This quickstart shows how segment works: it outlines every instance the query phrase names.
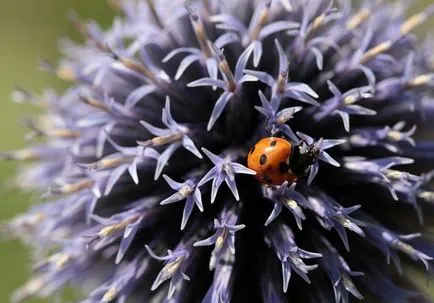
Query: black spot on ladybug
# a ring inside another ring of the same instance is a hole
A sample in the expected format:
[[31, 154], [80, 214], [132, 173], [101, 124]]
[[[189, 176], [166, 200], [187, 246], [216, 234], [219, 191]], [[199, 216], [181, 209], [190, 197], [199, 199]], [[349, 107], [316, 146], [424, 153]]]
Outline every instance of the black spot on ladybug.
[[270, 143], [270, 147], [272, 147], [276, 146], [277, 142], [278, 141], [273, 141]]
[[260, 165], [264, 165], [267, 161], [267, 156], [264, 154], [262, 154], [260, 158], [260, 162], [259, 160]]
[[254, 154], [253, 153], [255, 150], [256, 145], [255, 145], [251, 148], [250, 153], [250, 154]]
[[263, 176], [263, 180], [267, 183], [269, 184], [273, 182], [272, 181], [268, 176], [264, 175]]
[[288, 172], [289, 166], [288, 164], [284, 162], [280, 162], [279, 165], [279, 170], [280, 174], [284, 174]]

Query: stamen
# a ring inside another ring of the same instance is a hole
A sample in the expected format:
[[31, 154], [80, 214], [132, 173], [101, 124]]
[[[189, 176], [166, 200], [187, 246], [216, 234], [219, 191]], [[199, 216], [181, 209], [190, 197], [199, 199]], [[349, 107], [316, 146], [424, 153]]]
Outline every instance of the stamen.
[[163, 136], [155, 137], [149, 140], [145, 141], [136, 141], [137, 143], [138, 144], [146, 147], [151, 146], [159, 146], [168, 144], [181, 140], [185, 133], [176, 133], [165, 136]]
[[54, 263], [54, 264], [57, 269], [61, 269], [71, 260], [71, 256], [65, 253], [58, 253], [60, 254], [55, 254], [50, 257], [49, 259], [50, 263]]
[[401, 180], [404, 174], [403, 172], [397, 170], [389, 169], [385, 171], [385, 176], [391, 180], [396, 181], [397, 181]]
[[203, 5], [206, 16], [210, 16], [211, 14], [211, 6], [209, 2], [209, 0], [202, 0]]
[[366, 21], [371, 13], [372, 12], [370, 8], [364, 8], [359, 11], [352, 17], [350, 19], [347, 23], [346, 25], [347, 29], [352, 30], [356, 28], [360, 25], [365, 21]]
[[107, 226], [101, 229], [97, 234], [98, 237], [105, 237], [109, 236], [118, 231], [122, 231], [123, 230], [130, 224], [136, 221], [140, 216], [141, 215], [137, 214], [130, 217], [125, 220], [115, 224]]
[[80, 166], [90, 169], [100, 170], [105, 169], [116, 167], [123, 164], [128, 163], [131, 161], [132, 157], [123, 156], [119, 156], [117, 157], [113, 157], [102, 159], [98, 161], [92, 163], [86, 164], [80, 164]]
[[426, 201], [434, 203], [434, 191], [421, 191], [418, 195], [418, 197], [425, 200]]
[[320, 15], [313, 20], [310, 31], [314, 31], [316, 30], [325, 24], [326, 19], [327, 15], [328, 14], [324, 13]]
[[85, 189], [91, 188], [94, 184], [94, 180], [90, 179], [85, 179], [74, 183], [61, 185], [50, 188], [50, 193], [58, 195], [64, 195], [74, 193], [82, 190]]
[[401, 25], [400, 30], [400, 35], [395, 40], [391, 40], [383, 42], [377, 45], [370, 49], [365, 53], [360, 61], [361, 65], [368, 62], [377, 56], [389, 50], [398, 40], [404, 36], [409, 33], [424, 22], [433, 14], [434, 10], [434, 6], [431, 6], [426, 10], [411, 17], [405, 22]]
[[260, 32], [264, 25], [268, 22], [269, 16], [269, 12], [271, 4], [271, 0], [268, 0], [259, 15], [258, 19], [256, 23], [252, 28], [250, 32], [250, 40], [253, 41], [258, 39], [259, 37]]
[[187, 5], [185, 6], [190, 16], [190, 19], [192, 23], [193, 28], [195, 32], [196, 37], [202, 51], [207, 58], [211, 58], [212, 56], [212, 51], [210, 47], [208, 42], [209, 40], [206, 34], [206, 31], [204, 26], [199, 16], [190, 6]]
[[109, 112], [110, 110], [108, 106], [99, 100], [95, 98], [82, 95], [80, 95], [80, 100], [84, 102], [84, 103], [88, 105], [106, 112]]
[[55, 75], [60, 79], [67, 82], [77, 82], [78, 78], [76, 73], [74, 69], [71, 68], [73, 67], [63, 66], [56, 67], [52, 64], [48, 60], [42, 59], [40, 63], [42, 70], [49, 72]]
[[416, 77], [407, 81], [406, 86], [408, 88], [414, 88], [424, 86], [433, 83], [434, 79], [434, 74], [424, 74], [422, 75], [416, 76]]
[[405, 137], [403, 133], [400, 132], [395, 130], [392, 130], [388, 132], [386, 136], [387, 139], [394, 142], [398, 142], [402, 141]]
[[106, 303], [111, 302], [117, 297], [118, 293], [118, 292], [117, 288], [113, 286], [105, 293], [101, 300], [101, 302]]
[[221, 50], [218, 49], [214, 44], [210, 42], [209, 44], [212, 48], [216, 55], [219, 62], [219, 68], [228, 86], [228, 90], [231, 92], [235, 91], [237, 86], [234, 79], [234, 76], [226, 59]]
[[179, 268], [183, 262], [185, 258], [186, 257], [182, 256], [177, 258], [173, 261], [168, 263], [163, 267], [162, 271], [165, 275], [165, 277], [172, 277]]
[[287, 82], [288, 74], [288, 70], [286, 69], [282, 71], [279, 74], [277, 81], [276, 89], [277, 93], [282, 94], [285, 90]]
[[228, 228], [223, 228], [221, 235], [219, 235], [216, 241], [215, 246], [216, 251], [218, 251], [222, 248], [227, 237], [229, 232]]
[[71, 23], [75, 28], [84, 38], [89, 40], [93, 42], [99, 49], [104, 50], [104, 44], [99, 40], [95, 38], [97, 37], [92, 36], [90, 32], [86, 23], [79, 19], [78, 15], [74, 12], [71, 12], [68, 17], [69, 17], [69, 20]]
[[24, 120], [25, 125], [32, 130], [33, 130], [36, 136], [41, 136], [54, 137], [66, 139], [73, 139], [79, 137], [81, 133], [65, 128], [57, 128], [51, 124], [49, 117], [40, 117], [38, 121], [30, 119]]
[[412, 31], [412, 30], [426, 21], [434, 12], [434, 6], [430, 6], [429, 8], [419, 13], [412, 16], [405, 22], [401, 25], [400, 30], [401, 35], [403, 36], [407, 34]]
[[148, 6], [156, 24], [161, 28], [164, 29], [164, 27], [163, 23], [162, 23], [160, 18], [157, 13], [153, 0], [148, 0], [146, 1], [148, 5]]
[[17, 151], [7, 152], [1, 152], [0, 155], [0, 159], [11, 160], [22, 160], [20, 161], [29, 160], [38, 160], [40, 159], [40, 155], [38, 154], [33, 150], [29, 148], [30, 149], [15, 150]]
[[159, 82], [158, 81], [157, 76], [148, 68], [143, 64], [135, 61], [134, 60], [129, 58], [123, 57], [117, 54], [111, 49], [106, 45], [105, 50], [109, 52], [113, 59], [119, 62], [125, 66], [126, 67], [132, 70], [142, 74], [151, 80], [155, 83]]
[[34, 105], [36, 105], [40, 107], [45, 108], [49, 105], [47, 101], [42, 99], [40, 96], [35, 94], [20, 87], [15, 87], [11, 95], [12, 100], [16, 103], [21, 103], [28, 102]]
[[370, 61], [376, 57], [377, 56], [387, 51], [393, 46], [394, 42], [394, 41], [389, 40], [381, 43], [373, 47], [366, 52], [365, 52], [360, 61], [361, 64], [364, 64]]

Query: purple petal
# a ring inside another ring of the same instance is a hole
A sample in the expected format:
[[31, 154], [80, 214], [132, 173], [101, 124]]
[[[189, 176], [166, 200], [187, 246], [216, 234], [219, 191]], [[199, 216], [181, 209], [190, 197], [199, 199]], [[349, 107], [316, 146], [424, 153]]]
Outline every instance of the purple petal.
[[226, 85], [224, 81], [222, 80], [215, 79], [209, 78], [201, 78], [201, 79], [191, 82], [188, 85], [187, 83], [187, 87], [209, 86], [211, 87], [215, 86], [220, 88], [224, 90], [226, 89]]
[[225, 30], [235, 31], [241, 34], [244, 34], [247, 30], [243, 23], [238, 20], [238, 19], [231, 15], [225, 14], [220, 14], [209, 17], [209, 20], [214, 23], [219, 23], [219, 25], [225, 25], [217, 28], [227, 29]]
[[177, 80], [179, 80], [187, 68], [196, 61], [198, 61], [200, 60], [200, 56], [195, 54], [191, 54], [193, 55], [186, 56], [181, 62], [179, 66], [174, 79]]
[[130, 93], [125, 101], [125, 105], [128, 109], [133, 107], [141, 100], [146, 96], [154, 92], [155, 92], [156, 88], [154, 85], [146, 84], [134, 90]]
[[256, 40], [252, 42], [253, 44], [253, 59], [254, 67], [256, 67], [258, 66], [263, 52], [262, 45], [263, 44], [259, 41]]
[[109, 179], [108, 179], [106, 188], [105, 189], [104, 194], [105, 196], [109, 195], [109, 194], [119, 179], [127, 170], [129, 165], [121, 165], [113, 170], [113, 171], [110, 175]]
[[321, 152], [318, 158], [319, 159], [336, 167], [340, 167], [340, 163], [333, 159], [328, 153], [323, 151], [324, 152]]
[[245, 74], [250, 75], [257, 78], [259, 81], [269, 86], [269, 87], [273, 87], [275, 83], [275, 81], [273, 77], [267, 73], [266, 72], [250, 70], [244, 70], [244, 72]]
[[183, 147], [192, 153], [199, 158], [202, 159], [202, 156], [198, 149], [196, 147], [193, 141], [187, 136], [183, 136], [182, 141], [182, 143]]
[[209, 246], [215, 244], [219, 235], [216, 233], [211, 236], [210, 237], [203, 240], [198, 241], [193, 244], [193, 246], [197, 247], [198, 246]]
[[247, 73], [245, 76], [244, 74], [238, 82], [238, 84], [241, 84], [247, 82], [254, 82], [258, 81], [258, 78], [255, 77], [251, 75], [247, 75]]
[[155, 260], [165, 261], [171, 258], [170, 256], [161, 256], [161, 257], [155, 254], [155, 252], [151, 249], [149, 245], [146, 244], [145, 247], [148, 252], [152, 258], [157, 259]]
[[216, 196], [220, 187], [222, 183], [225, 179], [223, 173], [219, 173], [213, 180], [211, 190], [211, 204], [214, 203]]
[[341, 92], [335, 84], [331, 81], [327, 81], [328, 87], [329, 89], [333, 94], [336, 98], [342, 98], [342, 94]]
[[248, 46], [239, 57], [236, 65], [235, 70], [234, 76], [237, 83], [238, 83], [242, 76], [248, 61], [255, 45], [252, 44]]
[[298, 137], [299, 137], [305, 142], [309, 145], [312, 145], [314, 143], [314, 139], [311, 137], [307, 135], [300, 132], [298, 132], [296, 133]]
[[286, 72], [287, 72], [288, 68], [289, 61], [280, 43], [277, 39], [274, 40], [277, 50], [278, 50], [279, 62], [279, 73]]
[[128, 225], [125, 230], [120, 244], [118, 252], [116, 256], [115, 263], [119, 264], [129, 247], [134, 239], [134, 238], [140, 227], [143, 219], [143, 217], [139, 217], [134, 223]]
[[281, 31], [285, 31], [298, 28], [299, 24], [295, 22], [287, 21], [275, 21], [275, 22], [265, 25], [261, 30], [259, 35], [259, 39], [262, 40], [269, 36], [279, 32]]
[[282, 204], [278, 202], [275, 202], [274, 205], [274, 207], [271, 213], [267, 219], [264, 225], [267, 226], [277, 218], [277, 216], [281, 213], [282, 209]]
[[184, 184], [175, 181], [171, 178], [165, 174], [163, 174], [163, 177], [170, 187], [175, 190], [178, 191], [182, 188]]
[[239, 42], [240, 40], [239, 36], [236, 34], [232, 32], [228, 32], [228, 33], [223, 34], [217, 38], [214, 42], [215, 46], [220, 49], [221, 49], [227, 45], [235, 42]]
[[227, 185], [233, 194], [236, 200], [239, 201], [239, 195], [237, 187], [235, 180], [235, 178], [232, 174], [232, 176], [227, 176], [225, 179], [225, 181]]
[[318, 162], [316, 162], [311, 166], [310, 171], [308, 178], [308, 182], [307, 180], [308, 185], [310, 185], [317, 174], [319, 169], [319, 167]]
[[215, 103], [214, 107], [208, 122], [207, 129], [209, 131], [211, 130], [215, 123], [222, 113], [226, 105], [233, 95], [233, 93], [224, 92]]
[[198, 187], [197, 186], [193, 193], [193, 198], [195, 203], [201, 212], [205, 211], [204, 210], [203, 206], [202, 201], [201, 193]]
[[213, 79], [217, 79], [218, 77], [218, 64], [215, 58], [210, 58], [206, 60], [206, 65], [209, 76]]
[[206, 183], [210, 180], [214, 178], [216, 174], [219, 174], [220, 172], [220, 167], [216, 166], [215, 166], [203, 177], [202, 178], [199, 182], [197, 186], [201, 186]]
[[323, 62], [324, 60], [322, 52], [317, 48], [316, 47], [312, 47], [308, 50], [312, 52], [315, 57], [316, 63], [318, 70], [322, 71], [323, 69]]
[[350, 131], [350, 125], [349, 114], [345, 112], [340, 110], [336, 110], [336, 112], [341, 118], [342, 119], [345, 131], [348, 132]]
[[129, 173], [133, 180], [136, 185], [139, 184], [139, 180], [137, 172], [137, 159], [134, 159], [132, 163], [129, 165], [128, 169]]
[[207, 149], [203, 147], [202, 146], [202, 151], [204, 152], [214, 165], [220, 165], [223, 161], [224, 160]]
[[179, 54], [184, 53], [188, 53], [193, 54], [200, 55], [200, 50], [196, 48], [182, 47], [171, 51], [162, 59], [162, 63], [166, 63], [174, 57]]
[[165, 129], [163, 129], [155, 127], [147, 122], [142, 120], [142, 121], [139, 122], [152, 134], [156, 136], [166, 136], [169, 134], [169, 130]]
[[184, 230], [192, 211], [194, 206], [193, 200], [188, 198], [187, 198], [183, 211], [183, 213], [181, 225], [181, 230]]
[[243, 174], [256, 175], [256, 172], [238, 163], [232, 162], [231, 161], [231, 165], [235, 173], [239, 174]]
[[157, 163], [154, 176], [154, 180], [158, 179], [162, 171], [166, 165], [172, 155], [181, 144], [182, 143], [177, 142], [168, 146], [165, 150], [159, 157], [157, 161]]

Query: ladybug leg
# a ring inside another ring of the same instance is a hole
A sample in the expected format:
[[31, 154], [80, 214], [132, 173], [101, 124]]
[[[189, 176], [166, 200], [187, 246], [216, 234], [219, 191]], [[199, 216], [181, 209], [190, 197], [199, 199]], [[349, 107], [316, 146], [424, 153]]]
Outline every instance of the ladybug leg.
[[264, 128], [272, 135], [273, 135], [272, 132], [272, 130], [269, 125], [269, 118], [267, 118], [265, 122], [265, 126]]
[[[277, 131], [273, 125], [270, 126], [269, 123], [269, 121], [271, 119], [267, 118], [265, 122], [265, 124], [264, 128], [270, 133], [271, 137], [276, 137], [276, 134], [280, 132], [278, 129]], [[284, 139], [285, 139], [285, 138], [282, 134], [280, 137]]]

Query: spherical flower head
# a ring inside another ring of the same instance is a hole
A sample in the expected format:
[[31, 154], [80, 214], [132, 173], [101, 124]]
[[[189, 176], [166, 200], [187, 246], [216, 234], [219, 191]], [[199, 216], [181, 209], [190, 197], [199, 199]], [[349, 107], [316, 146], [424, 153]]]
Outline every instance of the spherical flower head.
[[[432, 186], [434, 143], [427, 138], [426, 131], [432, 129], [434, 116], [434, 60], [431, 37], [422, 43], [412, 32], [434, 13], [434, 5], [410, 17], [404, 4], [365, 0], [353, 7], [348, 1], [314, 0], [208, 0], [186, 1], [117, 0], [109, 2], [120, 14], [106, 31], [93, 22], [84, 22], [71, 13], [71, 21], [86, 40], [84, 44], [64, 40], [60, 47], [65, 57], [57, 66], [44, 62], [43, 67], [72, 86], [61, 94], [48, 90], [39, 95], [20, 89], [12, 94], [16, 102], [29, 102], [44, 109], [43, 114], [28, 121], [30, 147], [0, 154], [4, 159], [29, 161], [20, 174], [19, 185], [42, 193], [39, 204], [3, 225], [5, 233], [23, 239], [35, 253], [32, 278], [12, 295], [12, 301], [59, 295], [65, 287], [83, 288], [82, 302], [347, 302], [355, 300], [389, 302], [425, 299], [407, 273], [409, 267], [429, 272], [434, 254], [432, 227], [434, 190]], [[266, 136], [286, 140], [290, 155], [282, 162], [274, 163], [269, 152], [280, 152], [274, 140], [260, 151], [253, 146]], [[247, 167], [247, 157], [258, 152], [258, 163], [287, 176], [281, 184], [267, 186], [267, 172]]]

